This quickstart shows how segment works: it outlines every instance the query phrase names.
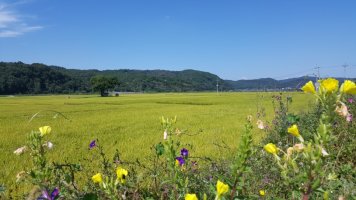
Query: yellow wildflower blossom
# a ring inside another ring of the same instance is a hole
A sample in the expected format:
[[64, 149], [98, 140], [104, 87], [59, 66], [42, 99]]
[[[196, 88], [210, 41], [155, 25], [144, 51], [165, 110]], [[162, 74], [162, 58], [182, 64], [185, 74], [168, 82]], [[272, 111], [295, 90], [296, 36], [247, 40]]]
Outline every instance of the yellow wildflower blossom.
[[102, 175], [101, 173], [98, 173], [93, 176], [92, 177], [92, 181], [95, 183], [102, 183], [103, 182]]
[[306, 83], [301, 89], [306, 93], [311, 93], [315, 94], [316, 93], [315, 88], [312, 81], [310, 81]]
[[269, 143], [265, 145], [264, 148], [268, 153], [275, 154], [275, 156], [278, 152], [278, 149], [275, 144], [271, 143]]
[[195, 195], [197, 194], [186, 194], [185, 196], [185, 200], [198, 200], [197, 196]]
[[49, 134], [51, 131], [51, 127], [49, 126], [43, 126], [39, 128], [40, 134], [41, 132], [41, 136], [43, 136]]
[[297, 125], [292, 125], [292, 126], [288, 128], [288, 133], [289, 133], [294, 136], [298, 138], [301, 142], [304, 142], [304, 140], [302, 136], [300, 135]]
[[354, 82], [349, 80], [345, 80], [343, 84], [342, 84], [340, 88], [340, 92], [348, 94], [356, 94], [356, 86]]
[[294, 136], [296, 137], [300, 137], [300, 135], [297, 125], [293, 124], [295, 125], [292, 125], [292, 126], [288, 128], [288, 133], [289, 133]]
[[265, 190], [260, 190], [259, 192], [260, 196], [265, 196]]
[[128, 171], [127, 170], [120, 167], [119, 167], [116, 169], [117, 179], [121, 184], [124, 184], [126, 182], [126, 178], [128, 174]]
[[329, 79], [325, 79], [321, 81], [321, 88], [322, 88], [328, 93], [330, 93], [337, 90], [339, 85], [339, 81], [333, 78], [327, 78]]
[[223, 195], [228, 192], [229, 188], [230, 187], [226, 184], [225, 184], [219, 180], [218, 179], [216, 187], [217, 189], [217, 196], [219, 197]]

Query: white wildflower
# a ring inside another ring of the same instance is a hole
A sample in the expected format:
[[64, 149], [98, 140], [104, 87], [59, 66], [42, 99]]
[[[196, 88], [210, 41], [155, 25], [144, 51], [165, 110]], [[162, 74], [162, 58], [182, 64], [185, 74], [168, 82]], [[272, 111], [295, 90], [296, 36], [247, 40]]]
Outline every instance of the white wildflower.
[[22, 180], [26, 174], [26, 172], [24, 171], [19, 172], [16, 176], [16, 182], [18, 182]]
[[339, 116], [347, 117], [349, 114], [347, 106], [342, 102], [339, 102], [339, 106], [337, 106], [335, 110], [337, 114], [341, 115]]
[[166, 130], [165, 129], [163, 139], [166, 140], [167, 140], [168, 134]]
[[300, 152], [304, 149], [304, 145], [301, 143], [297, 144], [296, 143], [293, 147], [295, 151], [296, 149], [296, 151]]
[[328, 156], [329, 155], [325, 149], [323, 148], [322, 147], [321, 152], [323, 156]]
[[45, 145], [49, 148], [47, 149], [52, 149], [54, 145], [52, 145], [54, 144], [48, 141], [46, 144], [48, 145]]
[[24, 147], [21, 147], [15, 150], [13, 153], [17, 155], [21, 155], [22, 154], [26, 151], [27, 147], [26, 146], [22, 146]]
[[262, 129], [266, 129], [265, 128], [264, 124], [262, 120], [257, 120], [257, 123], [256, 123], [259, 129], [264, 130]]

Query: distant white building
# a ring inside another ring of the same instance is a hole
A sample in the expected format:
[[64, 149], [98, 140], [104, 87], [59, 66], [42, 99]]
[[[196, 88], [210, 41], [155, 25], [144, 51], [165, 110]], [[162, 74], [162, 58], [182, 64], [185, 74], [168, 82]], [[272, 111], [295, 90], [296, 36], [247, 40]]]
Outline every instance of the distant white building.
[[108, 96], [120, 96], [120, 92], [116, 91], [109, 91], [108, 94]]

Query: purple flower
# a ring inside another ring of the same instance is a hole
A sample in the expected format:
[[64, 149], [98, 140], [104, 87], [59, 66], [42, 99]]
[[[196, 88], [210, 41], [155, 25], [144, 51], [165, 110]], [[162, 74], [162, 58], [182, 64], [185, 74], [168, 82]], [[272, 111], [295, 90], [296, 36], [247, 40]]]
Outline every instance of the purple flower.
[[55, 196], [56, 198], [59, 194], [59, 190], [60, 189], [56, 188], [52, 191], [51, 196], [52, 197], [50, 198], [55, 199]]
[[55, 188], [52, 192], [50, 196], [47, 190], [44, 190], [43, 189], [42, 194], [39, 198], [36, 199], [39, 200], [55, 200], [56, 198], [59, 194], [59, 189], [57, 188]]
[[91, 141], [91, 142], [89, 146], [90, 149], [94, 148], [96, 145], [96, 140], [95, 140]]
[[177, 166], [181, 166], [185, 164], [185, 161], [183, 157], [176, 157], [176, 164]]
[[187, 149], [183, 148], [182, 150], [181, 148], [181, 156], [186, 157], [184, 158], [188, 157], [188, 155], [189, 151]]
[[346, 117], [346, 121], [349, 122], [353, 121], [352, 120], [352, 114], [348, 114]]
[[354, 102], [353, 98], [350, 98], [349, 97], [348, 102], [352, 104]]
[[211, 181], [213, 180], [213, 176], [209, 176], [208, 178], [210, 182]]

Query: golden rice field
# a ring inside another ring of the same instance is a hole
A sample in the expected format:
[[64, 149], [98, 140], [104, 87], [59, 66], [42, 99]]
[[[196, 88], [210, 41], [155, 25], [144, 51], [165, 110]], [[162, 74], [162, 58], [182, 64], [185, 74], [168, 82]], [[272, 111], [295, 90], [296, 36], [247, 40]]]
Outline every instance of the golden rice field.
[[[256, 117], [257, 110], [263, 106], [266, 110], [267, 116], [263, 120], [272, 120], [273, 111], [271, 96], [276, 93], [255, 93], [249, 92], [247, 93], [183, 93], [148, 94], [134, 94], [103, 98], [93, 95], [30, 96], [0, 97], [0, 184], [11, 185], [15, 182], [16, 174], [30, 164], [29, 154], [17, 156], [12, 152], [25, 144], [27, 135], [33, 130], [37, 130], [41, 126], [48, 125], [52, 127], [52, 132], [47, 138], [54, 144], [54, 148], [50, 151], [49, 156], [58, 160], [76, 162], [87, 154], [90, 141], [97, 138], [110, 159], [114, 153], [115, 149], [119, 149], [123, 160], [132, 161], [137, 158], [141, 159], [150, 154], [150, 147], [163, 139], [163, 132], [159, 120], [161, 116], [171, 117], [178, 116], [177, 126], [188, 134], [181, 136], [182, 144], [193, 144], [192, 154], [198, 156], [229, 157], [218, 153], [219, 148], [216, 144], [225, 144], [233, 149], [239, 141], [239, 135], [243, 130], [246, 116], [250, 114]], [[306, 111], [308, 103], [312, 104], [314, 100], [310, 95], [299, 93], [283, 93], [284, 97], [288, 95], [293, 96], [292, 111]], [[254, 128], [255, 140], [264, 136], [265, 132]], [[61, 112], [68, 120], [52, 111]], [[32, 116], [41, 110], [41, 112], [29, 122]]]

